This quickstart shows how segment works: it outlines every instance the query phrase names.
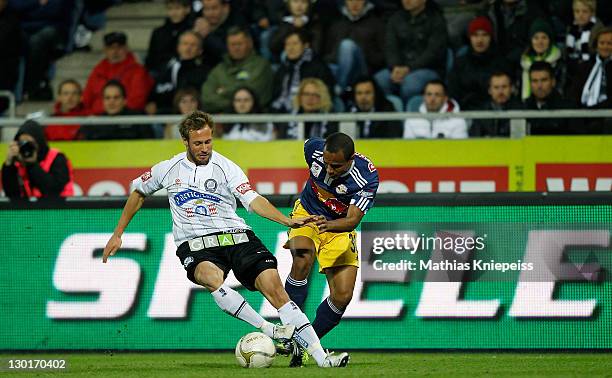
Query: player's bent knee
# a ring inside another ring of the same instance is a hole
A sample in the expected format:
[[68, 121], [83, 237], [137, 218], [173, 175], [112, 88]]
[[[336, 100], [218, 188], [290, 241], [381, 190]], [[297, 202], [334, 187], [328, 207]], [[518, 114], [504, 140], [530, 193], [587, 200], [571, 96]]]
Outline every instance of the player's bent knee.
[[336, 307], [337, 307], [343, 310], [347, 307], [352, 299], [353, 292], [349, 291], [337, 291], [333, 293], [332, 292], [331, 297], [332, 301]]
[[211, 292], [216, 290], [222, 285], [224, 281], [223, 276], [223, 272], [217, 267], [213, 264], [207, 261], [199, 263], [194, 272], [194, 277], [197, 282]]

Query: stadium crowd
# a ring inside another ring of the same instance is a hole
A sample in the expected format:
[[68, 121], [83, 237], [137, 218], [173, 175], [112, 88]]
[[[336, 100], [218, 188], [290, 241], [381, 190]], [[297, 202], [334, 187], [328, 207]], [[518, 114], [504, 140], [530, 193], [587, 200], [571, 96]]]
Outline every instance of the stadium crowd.
[[[198, 0], [165, 0], [167, 15], [164, 24], [152, 30], [147, 56], [139, 57], [130, 49], [127, 34], [119, 30], [104, 34], [104, 57], [92, 70], [84, 88], [75, 80], [67, 80], [58, 85], [54, 116], [156, 114], [186, 114], [197, 108], [212, 113], [252, 114], [257, 113], [322, 114], [336, 112], [370, 112], [409, 111], [425, 113], [457, 113], [461, 110], [502, 110], [612, 109], [612, 25], [612, 2], [589, 0]], [[87, 48], [86, 36], [102, 26], [104, 10], [120, 2], [116, 0], [0, 0], [0, 40], [4, 41], [0, 67], [0, 89], [15, 91], [20, 64], [26, 69], [20, 96], [27, 100], [51, 99], [50, 82], [54, 60], [79, 48]], [[409, 119], [404, 122], [359, 121], [358, 132], [360, 138], [441, 138], [502, 137], [510, 135], [509, 120], [466, 120], [453, 116], [438, 120]], [[56, 126], [44, 128], [47, 140], [166, 138], [177, 138], [175, 125], [118, 125], [114, 126]], [[528, 119], [531, 135], [608, 134], [612, 132], [611, 120]], [[284, 125], [260, 124], [220, 125], [218, 132], [226, 138], [262, 141], [296, 137], [297, 122]], [[338, 130], [337, 122], [306, 122], [305, 137], [326, 136]]]

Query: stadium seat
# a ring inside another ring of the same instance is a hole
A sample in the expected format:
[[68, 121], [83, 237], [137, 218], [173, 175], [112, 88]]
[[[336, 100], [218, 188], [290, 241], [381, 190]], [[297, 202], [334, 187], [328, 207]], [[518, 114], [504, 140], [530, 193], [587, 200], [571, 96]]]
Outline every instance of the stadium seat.
[[423, 101], [423, 96], [421, 95], [416, 95], [418, 96], [414, 96], [407, 102], [406, 107], [406, 111], [409, 112], [418, 112], [419, 108]]
[[399, 112], [403, 111], [403, 107], [402, 100], [397, 96], [393, 95], [389, 94], [391, 95], [386, 95], [386, 99], [390, 102], [391, 102], [395, 110], [395, 111]]

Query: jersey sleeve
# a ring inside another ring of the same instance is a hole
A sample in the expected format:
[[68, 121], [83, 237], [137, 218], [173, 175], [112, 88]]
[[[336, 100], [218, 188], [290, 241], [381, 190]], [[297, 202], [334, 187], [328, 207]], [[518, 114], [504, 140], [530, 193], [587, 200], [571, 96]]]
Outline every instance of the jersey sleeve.
[[[316, 155], [322, 155], [325, 141], [321, 138], [310, 138], [305, 141], [304, 146], [304, 157], [307, 164], [309, 166], [311, 165]], [[320, 151], [319, 152], [315, 154], [316, 151]]]
[[144, 172], [141, 176], [137, 178], [132, 181], [132, 190], [135, 190], [147, 196], [152, 194], [163, 187], [163, 180], [167, 172], [167, 161], [163, 161], [155, 165], [148, 171]]
[[260, 195], [252, 188], [247, 177], [240, 167], [233, 163], [230, 163], [228, 169], [228, 188], [233, 195], [238, 198], [245, 208], [250, 212], [250, 203]]
[[379, 183], [378, 173], [374, 171], [367, 180], [367, 184], [358, 192], [351, 198], [350, 205], [354, 205], [358, 207], [364, 214], [373, 206], [375, 197], [378, 189]]

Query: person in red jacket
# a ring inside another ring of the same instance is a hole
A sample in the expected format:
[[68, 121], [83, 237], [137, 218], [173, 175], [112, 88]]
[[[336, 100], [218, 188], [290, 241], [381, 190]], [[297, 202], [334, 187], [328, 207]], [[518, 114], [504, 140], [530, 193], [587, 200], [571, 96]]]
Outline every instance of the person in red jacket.
[[19, 129], [13, 141], [9, 146], [6, 160], [2, 166], [2, 185], [6, 196], [13, 200], [26, 200], [32, 197], [36, 197], [40, 200], [57, 200], [74, 195], [74, 179], [72, 165], [66, 156], [57, 149], [51, 148], [47, 145], [42, 127], [36, 122], [28, 119]]
[[127, 36], [121, 32], [112, 32], [104, 35], [104, 50], [105, 58], [95, 66], [88, 79], [83, 96], [83, 101], [90, 114], [99, 114], [104, 113], [102, 97], [102, 91], [105, 84], [111, 80], [119, 81], [125, 88], [128, 95], [127, 100], [127, 105], [130, 109], [142, 111], [144, 108], [150, 91], [154, 84], [154, 80], [149, 74], [144, 66], [137, 61], [135, 56], [129, 49], [127, 45]]
[[[82, 89], [80, 84], [74, 79], [67, 79], [60, 83], [58, 88], [57, 101], [54, 106], [53, 116], [62, 117], [73, 117], [84, 116], [88, 114], [82, 101]], [[79, 139], [79, 134], [80, 125], [49, 125], [44, 128], [45, 137], [47, 141], [66, 140], [72, 140]]]

